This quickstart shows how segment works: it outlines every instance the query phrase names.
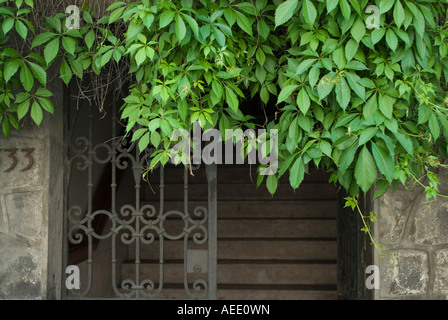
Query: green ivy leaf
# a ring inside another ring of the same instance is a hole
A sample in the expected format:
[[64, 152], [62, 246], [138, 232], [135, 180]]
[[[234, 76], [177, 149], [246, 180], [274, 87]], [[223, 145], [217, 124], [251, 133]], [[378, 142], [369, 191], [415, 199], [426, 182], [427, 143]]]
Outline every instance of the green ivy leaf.
[[295, 73], [297, 75], [299, 75], [305, 72], [315, 63], [316, 59], [307, 59], [303, 61], [302, 61], [297, 68], [297, 69]]
[[353, 58], [358, 50], [359, 45], [358, 42], [353, 39], [350, 39], [347, 43], [345, 47], [345, 56], [348, 62], [353, 59]]
[[266, 58], [265, 54], [261, 48], [259, 47], [256, 52], [256, 58], [258, 62], [259, 62], [261, 66], [263, 66], [266, 60]]
[[311, 26], [313, 25], [315, 20], [316, 20], [317, 14], [316, 8], [314, 7], [313, 3], [309, 0], [304, 0], [303, 3], [301, 12], [307, 24]]
[[393, 109], [394, 103], [395, 105], [396, 98], [394, 98], [388, 95], [387, 94], [383, 95], [380, 94], [379, 101], [379, 108], [382, 113], [386, 118], [391, 119], [392, 117]]
[[299, 108], [300, 111], [305, 115], [308, 111], [311, 105], [311, 101], [307, 93], [305, 88], [302, 88], [299, 92], [297, 96], [297, 104]]
[[366, 143], [378, 132], [378, 128], [376, 127], [369, 127], [362, 130], [359, 136], [358, 145], [359, 146], [360, 146]]
[[328, 141], [324, 140], [321, 140], [319, 143], [319, 147], [322, 152], [330, 158], [332, 157], [332, 149], [331, 145]]
[[66, 85], [68, 85], [72, 76], [72, 71], [70, 67], [65, 58], [63, 59], [62, 60], [60, 70], [59, 69], [60, 76]]
[[355, 139], [352, 144], [348, 148], [343, 150], [340, 157], [338, 167], [338, 171], [341, 175], [345, 175], [344, 174], [353, 161], [358, 147]]
[[365, 87], [360, 84], [361, 78], [356, 74], [349, 72], [345, 72], [346, 78], [351, 89], [363, 100], [365, 100]]
[[52, 40], [45, 46], [44, 51], [44, 55], [45, 61], [48, 65], [49, 64], [55, 59], [59, 52], [59, 38], [56, 38]]
[[291, 19], [297, 6], [299, 1], [297, 0], [286, 0], [277, 7], [275, 13], [275, 27], [277, 27], [285, 23]]
[[326, 5], [327, 13], [329, 13], [334, 10], [339, 3], [339, 0], [326, 0]]
[[142, 152], [148, 147], [150, 139], [150, 134], [151, 133], [147, 132], [139, 139], [138, 144], [139, 149], [140, 153]]
[[397, 27], [400, 28], [404, 21], [406, 16], [405, 12], [400, 0], [397, 0], [395, 3], [394, 9], [393, 13], [394, 21]]
[[335, 84], [337, 85], [335, 90], [336, 94], [336, 99], [341, 108], [345, 111], [345, 110], [350, 102], [351, 98], [351, 93], [350, 88], [347, 82], [344, 78], [341, 78], [339, 82]]
[[393, 155], [392, 155], [385, 149], [377, 143], [373, 143], [371, 144], [372, 148], [372, 152], [377, 166], [381, 173], [385, 176], [386, 180], [390, 183], [393, 179], [395, 163], [394, 162]]
[[24, 23], [20, 20], [18, 18], [15, 22], [15, 28], [17, 32], [20, 35], [21, 39], [22, 37], [25, 41], [28, 33], [28, 29]]
[[413, 20], [415, 29], [418, 35], [419, 35], [422, 39], [424, 34], [425, 28], [425, 19], [423, 15], [419, 9], [417, 8], [415, 4], [406, 0], [405, 1], [405, 5], [409, 8], [413, 15]]
[[162, 28], [166, 26], [171, 23], [175, 16], [175, 12], [171, 11], [163, 11], [160, 17], [159, 22], [159, 27]]
[[19, 60], [13, 59], [10, 59], [6, 60], [3, 74], [5, 82], [8, 82], [17, 72], [21, 64], [21, 61]]
[[280, 92], [277, 99], [277, 104], [282, 102], [288, 99], [291, 95], [299, 86], [297, 85], [289, 85], [285, 87], [280, 91]]
[[46, 111], [51, 114], [54, 114], [54, 107], [50, 100], [46, 98], [39, 97], [37, 100], [41, 107]]
[[389, 11], [394, 5], [395, 1], [391, 0], [381, 0], [379, 4], [379, 6], [380, 12], [379, 10], [380, 15], [385, 13]]
[[76, 46], [76, 42], [73, 38], [64, 36], [62, 38], [62, 45], [63, 47], [69, 54], [74, 55], [75, 53]]
[[339, 0], [339, 3], [341, 11], [345, 19], [348, 20], [350, 18], [351, 12], [351, 8], [347, 0]]
[[394, 31], [390, 28], [386, 31], [386, 41], [390, 49], [391, 47], [392, 51], [395, 51], [398, 45], [398, 39]]
[[431, 112], [431, 115], [428, 122], [429, 128], [431, 133], [434, 140], [437, 140], [440, 136], [440, 126], [437, 118], [434, 113]]
[[175, 19], [175, 32], [179, 42], [181, 42], [184, 38], [186, 34], [186, 26], [180, 14], [176, 14]]
[[353, 25], [351, 29], [351, 34], [354, 40], [359, 43], [362, 39], [364, 36], [366, 32], [365, 23], [362, 19], [358, 17]]
[[195, 19], [194, 20], [191, 16], [182, 13], [183, 18], [185, 19], [190, 27], [194, 34], [194, 35], [198, 36], [199, 34], [199, 28], [198, 24]]
[[377, 95], [375, 92], [368, 100], [365, 105], [363, 109], [363, 114], [365, 119], [369, 119], [374, 116], [375, 113], [378, 109], [378, 104]]
[[34, 79], [32, 74], [30, 70], [27, 66], [23, 65], [21, 69], [20, 76], [20, 80], [25, 90], [28, 92], [33, 88], [34, 83]]
[[[3, 124], [2, 126], [3, 132], [5, 136], [6, 137], [8, 138], [10, 134], [10, 123], [8, 117], [5, 117], [3, 120]], [[0, 118], [0, 122], [2, 120], [1, 116]]]
[[242, 13], [238, 11], [235, 11], [236, 17], [236, 21], [239, 27], [244, 31], [251, 36], [253, 35], [252, 27], [252, 23], [251, 20]]
[[398, 141], [405, 150], [409, 155], [413, 156], [413, 145], [412, 141], [408, 135], [397, 132], [399, 133], [394, 133], [395, 136]]
[[159, 133], [156, 131], [154, 132], [152, 132], [150, 138], [151, 144], [156, 148], [158, 147], [161, 141], [161, 137]]
[[43, 119], [43, 113], [41, 108], [37, 101], [35, 101], [32, 103], [31, 110], [31, 117], [36, 124], [39, 125], [40, 125]]
[[233, 90], [228, 87], [225, 87], [226, 99], [226, 101], [230, 108], [235, 112], [239, 111], [238, 110], [239, 102], [237, 97]]
[[385, 34], [386, 30], [384, 28], [380, 28], [372, 31], [371, 36], [373, 46], [374, 45], [380, 41], [383, 37]]
[[43, 85], [45, 86], [47, 81], [47, 75], [45, 70], [39, 65], [32, 62], [28, 61], [28, 64], [37, 80]]
[[295, 161], [290, 170], [290, 174], [289, 178], [290, 184], [291, 185], [293, 189], [297, 189], [303, 180], [304, 178], [305, 170], [305, 166], [303, 160], [302, 162], [302, 157], [298, 157]]
[[355, 167], [354, 175], [357, 182], [361, 189], [365, 192], [369, 190], [373, 183], [376, 179], [377, 175], [377, 170], [376, 165], [373, 156], [365, 145], [360, 152]]
[[266, 184], [268, 190], [271, 195], [275, 195], [274, 194], [278, 186], [278, 182], [276, 176], [274, 175], [270, 175], [267, 177]]
[[2, 24], [2, 28], [3, 32], [5, 35], [11, 30], [14, 25], [14, 18], [8, 18], [4, 20]]

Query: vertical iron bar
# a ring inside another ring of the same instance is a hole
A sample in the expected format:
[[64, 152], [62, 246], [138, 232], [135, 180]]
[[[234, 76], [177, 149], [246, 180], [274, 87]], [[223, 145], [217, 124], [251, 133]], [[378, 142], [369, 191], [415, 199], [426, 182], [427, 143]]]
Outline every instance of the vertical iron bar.
[[[89, 106], [89, 117], [88, 150], [88, 191], [87, 216], [91, 215], [93, 210], [93, 153], [94, 155], [93, 146], [94, 143], [93, 138], [93, 120], [94, 116], [93, 111], [93, 107]], [[88, 274], [87, 287], [83, 295], [88, 294], [92, 283], [92, 267], [93, 262], [92, 243], [92, 235], [87, 233], [88, 239], [88, 257], [87, 261], [88, 269]]]
[[[116, 179], [117, 159], [116, 161], [117, 154], [117, 150], [118, 140], [114, 139], [111, 144], [111, 172], [112, 176], [111, 185], [111, 209], [112, 217], [117, 218], [116, 205], [116, 201], [117, 183]], [[112, 280], [112, 284], [114, 292], [119, 296], [119, 292], [116, 283], [116, 272], [117, 268], [116, 249], [116, 238], [117, 234], [115, 233], [111, 239], [111, 251]], [[116, 109], [116, 103], [113, 103], [112, 114], [112, 124], [111, 128], [112, 132], [111, 137], [116, 137], [116, 124], [117, 120]], [[114, 226], [115, 222], [113, 220], [112, 225]]]
[[66, 275], [65, 270], [68, 265], [69, 261], [69, 252], [68, 229], [68, 218], [67, 214], [68, 206], [68, 188], [70, 176], [69, 146], [71, 141], [70, 141], [72, 130], [72, 126], [70, 126], [70, 112], [71, 112], [69, 100], [70, 94], [70, 86], [63, 86], [64, 90], [63, 101], [63, 111], [65, 115], [64, 120], [64, 172], [63, 176], [64, 194], [63, 200], [64, 202], [64, 206], [63, 215], [64, 213], [63, 222], [63, 269], [61, 275], [61, 284], [62, 282], [61, 291], [62, 289], [61, 296], [63, 300], [67, 299], [68, 294], [67, 289], [65, 285], [65, 281]]
[[208, 202], [209, 224], [208, 229], [209, 234], [208, 253], [208, 267], [209, 299], [212, 300], [217, 300], [217, 164], [212, 164], [210, 165], [206, 165], [206, 172], [208, 187]]
[[[163, 290], [164, 284], [164, 266], [165, 268], [164, 259], [164, 237], [163, 232], [159, 234], [159, 251], [160, 257], [159, 255], [160, 270], [159, 277], [160, 275], [159, 282], [159, 291]], [[160, 200], [159, 211], [159, 216], [162, 220], [164, 212], [164, 177], [164, 168], [160, 162], [159, 166], [160, 170], [160, 176], [159, 185], [160, 195], [159, 202]]]
[[[136, 145], [135, 150], [135, 163], [133, 164], [133, 168], [135, 183], [135, 214], [137, 215], [136, 219], [136, 228], [135, 226], [136, 237], [135, 242], [136, 240], [136, 279], [135, 283], [139, 288], [136, 292], [136, 296], [138, 299], [142, 293], [143, 296], [143, 291], [140, 287], [140, 262], [141, 264], [140, 255], [140, 218], [141, 220], [140, 211], [140, 179], [141, 171], [138, 165], [140, 162], [140, 156], [139, 149]], [[137, 170], [138, 174], [135, 174]]]

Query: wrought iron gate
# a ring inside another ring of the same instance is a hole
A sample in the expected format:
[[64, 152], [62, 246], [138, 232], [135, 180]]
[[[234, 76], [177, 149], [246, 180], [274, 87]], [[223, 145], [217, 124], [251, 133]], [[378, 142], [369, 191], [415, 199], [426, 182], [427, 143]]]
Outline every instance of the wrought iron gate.
[[[104, 298], [91, 293], [95, 277], [102, 274], [110, 274], [109, 283], [100, 284], [111, 288], [111, 293], [106, 294], [105, 298], [134, 299], [159, 299], [168, 297], [162, 294], [165, 288], [164, 278], [166, 269], [170, 262], [165, 259], [166, 242], [179, 242], [183, 247], [183, 282], [184, 292], [192, 299], [216, 299], [216, 263], [217, 238], [216, 165], [209, 165], [205, 167], [209, 200], [202, 205], [189, 210], [188, 170], [183, 170], [183, 210], [166, 210], [165, 205], [165, 197], [170, 191], [164, 183], [165, 171], [163, 167], [158, 168], [159, 180], [159, 196], [158, 203], [142, 203], [142, 189], [146, 182], [143, 178], [143, 171], [153, 150], [149, 149], [140, 154], [137, 144], [120, 135], [121, 128], [116, 115], [116, 106], [111, 112], [111, 120], [106, 120], [95, 114], [94, 108], [86, 106], [87, 109], [68, 110], [66, 120], [66, 146], [65, 199], [66, 229], [69, 253], [66, 264], [77, 264], [84, 267], [81, 271], [81, 288], [68, 290], [66, 298]], [[148, 277], [142, 271], [142, 257], [149, 249], [158, 252], [158, 273]], [[132, 277], [120, 278], [120, 254], [124, 247], [132, 248]], [[133, 179], [133, 189], [126, 190], [126, 195], [133, 194], [133, 200], [120, 205], [119, 192], [120, 182], [127, 171]], [[103, 261], [99, 269], [94, 269], [96, 263], [95, 250], [100, 242], [109, 241], [110, 258], [107, 264]], [[167, 224], [181, 222], [181, 231], [174, 233], [168, 230]], [[82, 258], [72, 259], [76, 251], [81, 252]], [[108, 122], [109, 138], [104, 135], [106, 122]], [[76, 128], [83, 131], [76, 138]], [[100, 135], [102, 141], [97, 141]]]

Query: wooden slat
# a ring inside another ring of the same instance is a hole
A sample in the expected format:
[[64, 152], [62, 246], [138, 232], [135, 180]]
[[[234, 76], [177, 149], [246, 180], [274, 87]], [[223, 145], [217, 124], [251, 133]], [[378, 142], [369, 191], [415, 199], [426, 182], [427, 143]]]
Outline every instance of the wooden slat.
[[[274, 218], [270, 219], [260, 219], [248, 218], [246, 219], [234, 218], [232, 219], [219, 219], [217, 227], [220, 239], [225, 238], [229, 239], [234, 238], [257, 238], [274, 239], [287, 238], [304, 239], [321, 238], [336, 239], [337, 233], [335, 219], [320, 220], [312, 219], [278, 219]], [[186, 223], [181, 218], [164, 220], [163, 227], [167, 233], [174, 236], [182, 233]]]
[[[228, 184], [218, 184], [218, 189], [217, 194], [218, 200], [268, 200], [272, 201], [285, 200], [336, 200], [336, 187], [330, 184], [314, 183], [308, 183], [300, 186], [297, 190], [293, 190], [289, 184], [279, 184], [275, 194], [275, 199], [268, 191], [264, 184], [257, 188], [255, 184], [240, 184], [236, 185]], [[180, 184], [165, 184], [165, 201], [178, 200], [182, 200], [184, 196], [184, 186]], [[206, 185], [197, 185], [193, 184], [188, 186], [188, 196], [190, 200], [207, 200], [208, 190]], [[158, 185], [151, 185], [154, 192], [150, 189], [146, 187], [145, 197], [145, 201], [158, 201], [160, 192]]]
[[[262, 260], [278, 259], [305, 260], [335, 260], [337, 256], [336, 247], [336, 241], [332, 240], [317, 240], [313, 241], [307, 240], [277, 240], [253, 239], [249, 240], [245, 239], [231, 240], [218, 238], [218, 259], [239, 259]], [[184, 255], [183, 241], [174, 241], [164, 240], [164, 259], [170, 260], [183, 259]], [[140, 245], [140, 259], [149, 259], [147, 260], [159, 259], [159, 242], [156, 241], [150, 245]], [[129, 246], [128, 255], [128, 259], [135, 259], [135, 246]], [[190, 248], [196, 248], [193, 244]], [[205, 247], [197, 247], [200, 249]]]
[[[218, 284], [218, 300], [272, 300], [334, 300], [338, 299], [338, 294], [335, 288], [328, 289], [327, 287], [322, 288], [318, 286], [314, 287], [306, 286], [291, 286], [287, 287], [283, 286], [272, 286], [268, 287], [264, 286], [248, 286], [248, 288], [239, 286], [223, 286]], [[193, 299], [187, 295], [183, 286], [176, 285], [175, 288], [170, 287], [163, 289], [156, 299], [169, 300], [186, 300]], [[127, 292], [125, 290], [120, 291]]]
[[[224, 183], [227, 184], [233, 184], [250, 183], [255, 184], [257, 179], [257, 167], [255, 166], [222, 165], [218, 167], [217, 178], [218, 184]], [[177, 167], [169, 166], [164, 169], [164, 177], [165, 183], [172, 184], [183, 183], [184, 175], [184, 167]], [[311, 170], [305, 177], [303, 183], [328, 183], [330, 175], [329, 173], [319, 170]], [[203, 165], [199, 170], [193, 170], [193, 175], [189, 174], [188, 177], [189, 184], [207, 184], [204, 167]], [[155, 184], [159, 183], [160, 174], [159, 170], [156, 170], [146, 176], [151, 183]], [[289, 184], [289, 175], [287, 171], [280, 179], [280, 183]]]
[[[271, 285], [336, 285], [336, 264], [300, 264], [290, 263], [286, 264], [274, 263], [253, 264], [237, 263], [227, 263], [225, 261], [218, 263], [218, 273], [217, 275], [219, 284]], [[183, 263], [166, 263], [163, 265], [164, 275], [164, 283], [183, 283], [184, 279], [184, 267]], [[140, 275], [145, 275], [139, 279], [149, 278], [158, 284], [159, 280], [160, 265], [156, 263], [143, 263], [140, 264]], [[123, 279], [135, 279], [135, 265], [131, 263], [125, 263], [122, 267], [122, 271]], [[191, 282], [197, 279], [204, 278], [204, 274], [193, 274], [188, 275]]]
[[228, 220], [222, 220], [218, 221], [219, 236], [223, 238], [263, 238], [267, 239], [274, 238], [332, 238], [336, 239], [337, 233], [336, 224], [336, 220], [317, 220], [269, 219], [271, 220], [263, 219], [258, 220], [248, 219], [230, 219]]
[[[228, 200], [230, 201], [222, 200], [218, 202], [218, 219], [226, 219], [239, 218], [243, 219], [252, 218], [258, 219], [263, 218], [277, 218], [281, 219], [288, 218], [302, 218], [325, 219], [332, 218], [336, 219], [336, 201], [332, 200], [308, 201], [310, 200], [286, 200], [282, 201], [260, 200], [240, 201]], [[183, 211], [184, 205], [184, 201], [170, 201], [165, 203], [165, 210], [178, 210]], [[193, 209], [199, 206], [207, 206], [207, 201], [189, 201], [189, 212], [193, 212]], [[159, 205], [159, 201], [153, 201], [149, 202], [143, 202], [142, 205], [151, 204], [155, 207], [158, 213]]]

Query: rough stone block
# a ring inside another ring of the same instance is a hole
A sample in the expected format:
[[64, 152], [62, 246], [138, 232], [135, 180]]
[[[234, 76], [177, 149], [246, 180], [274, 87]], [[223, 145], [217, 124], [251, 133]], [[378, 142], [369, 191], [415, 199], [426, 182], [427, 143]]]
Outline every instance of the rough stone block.
[[9, 219], [10, 233], [19, 238], [26, 239], [30, 244], [39, 245], [41, 241], [43, 225], [42, 213], [43, 207], [42, 209], [43, 197], [42, 192], [26, 192], [24, 193], [9, 194], [4, 196]]
[[[439, 188], [440, 190], [443, 194], [448, 195], [448, 168], [440, 168], [437, 173], [438, 178], [440, 182]], [[447, 165], [448, 165], [448, 160], [445, 160], [444, 164]]]
[[436, 252], [435, 255], [435, 274], [434, 289], [434, 293], [439, 294], [448, 294], [448, 249], [444, 249]]
[[429, 202], [423, 199], [414, 209], [413, 221], [410, 221], [411, 225], [410, 226], [409, 240], [418, 244], [433, 245], [444, 244], [448, 244], [448, 200], [440, 198], [435, 201]]
[[6, 212], [4, 212], [5, 209], [3, 208], [5, 204], [4, 201], [3, 195], [0, 194], [0, 232], [8, 233], [8, 226], [6, 218]]
[[399, 251], [395, 251], [395, 262], [390, 255], [382, 261], [380, 268], [381, 272], [380, 279], [380, 291], [382, 297], [408, 296], [425, 294], [427, 290], [429, 278], [428, 256], [426, 252], [414, 250], [401, 250]]
[[0, 299], [41, 299], [41, 288], [42, 268], [39, 262], [41, 259], [41, 253], [39, 249], [33, 248], [18, 240], [0, 233]]
[[379, 242], [383, 244], [398, 244], [402, 240], [407, 220], [411, 211], [411, 209], [416, 199], [415, 193], [408, 191], [399, 189], [394, 192], [390, 191], [386, 192], [381, 198], [377, 200], [377, 212], [379, 217], [378, 221], [379, 235]]

